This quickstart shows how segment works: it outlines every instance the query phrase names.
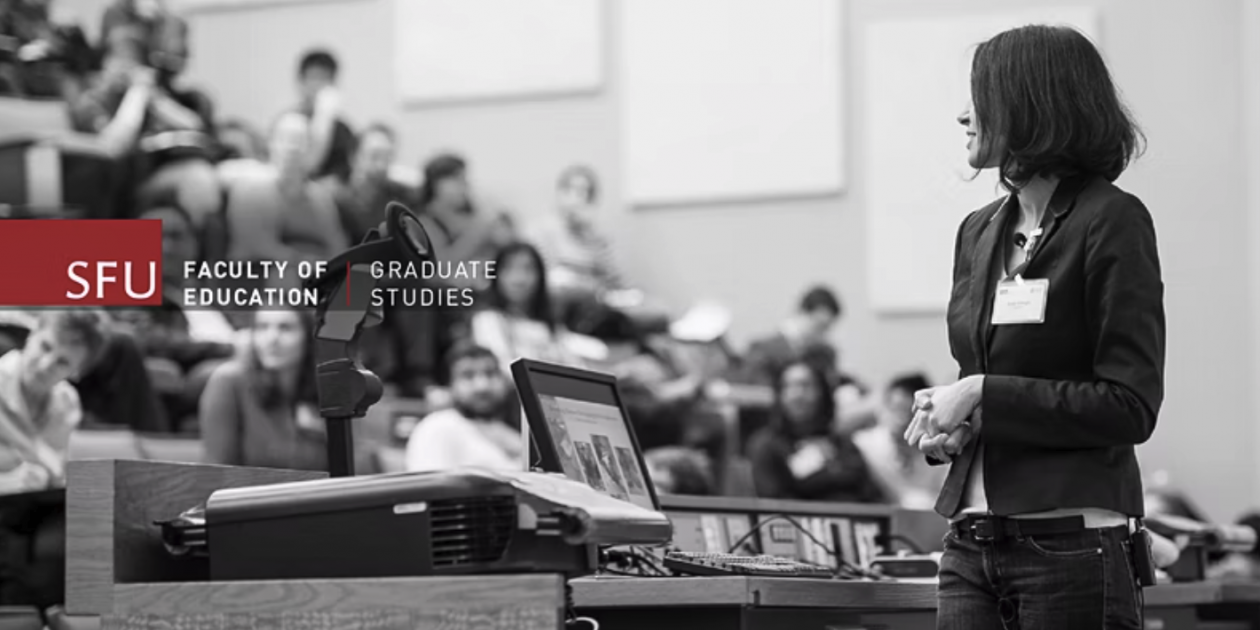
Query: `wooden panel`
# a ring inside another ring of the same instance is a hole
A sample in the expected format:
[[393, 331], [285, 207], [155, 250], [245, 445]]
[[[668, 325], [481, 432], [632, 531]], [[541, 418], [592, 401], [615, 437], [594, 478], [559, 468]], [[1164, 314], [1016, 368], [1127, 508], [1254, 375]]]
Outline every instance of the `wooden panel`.
[[1166, 607], [1207, 604], [1222, 601], [1223, 593], [1221, 583], [1190, 583], [1158, 585], [1145, 589], [1143, 594], [1146, 607]]
[[103, 630], [123, 630], [176, 627], [185, 630], [221, 630], [225, 627], [283, 629], [291, 628], [392, 630], [500, 628], [506, 630], [556, 630], [562, 625], [564, 596], [563, 578], [553, 575], [526, 575], [518, 576], [498, 576], [247, 582], [148, 584], [129, 584], [116, 586], [114, 614], [103, 616]]
[[575, 579], [571, 582], [575, 608], [613, 608], [683, 606], [743, 606], [753, 604], [747, 577], [666, 578], [600, 577]]
[[829, 502], [792, 501], [739, 497], [723, 497], [660, 495], [660, 502], [664, 510], [699, 512], [736, 512], [754, 514], [763, 514], [816, 515], [850, 517], [879, 517], [890, 518], [896, 509], [891, 506], [864, 504], [852, 504]]
[[754, 605], [768, 607], [801, 607], [876, 610], [934, 610], [936, 606], [936, 584], [923, 582], [866, 582], [806, 579], [750, 578], [750, 588]]
[[114, 584], [129, 582], [159, 582], [207, 579], [208, 567], [204, 560], [175, 560], [165, 550], [154, 522], [174, 517], [189, 508], [202, 503], [216, 490], [324, 478], [327, 473], [317, 472], [117, 460], [70, 461], [67, 474], [67, 552], [66, 609], [71, 615], [102, 614], [112, 610]]
[[[585, 578], [572, 581], [575, 605], [579, 608], [625, 608], [667, 606], [707, 607], [724, 606], [744, 606], [790, 608], [824, 608], [870, 610], [930, 610], [936, 608], [936, 584], [932, 582], [871, 582], [762, 577], [684, 577], [680, 578]], [[1148, 608], [1168, 608], [1214, 604], [1224, 601], [1260, 601], [1260, 585], [1237, 585], [1239, 599], [1224, 599], [1223, 585], [1207, 583], [1159, 585], [1146, 590], [1145, 603]]]

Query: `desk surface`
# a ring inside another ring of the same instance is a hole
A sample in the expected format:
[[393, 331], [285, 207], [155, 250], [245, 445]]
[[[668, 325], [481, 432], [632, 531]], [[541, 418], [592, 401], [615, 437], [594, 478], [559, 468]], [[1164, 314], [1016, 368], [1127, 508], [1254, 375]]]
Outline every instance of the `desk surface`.
[[[672, 606], [796, 607], [807, 608], [886, 610], [928, 610], [936, 608], [936, 584], [929, 582], [868, 582], [762, 577], [712, 577], [644, 578], [601, 577], [572, 580], [574, 603], [579, 608], [626, 608]], [[1260, 602], [1260, 584], [1193, 583], [1161, 585], [1146, 589], [1145, 602], [1148, 607], [1189, 606], [1230, 602]]]

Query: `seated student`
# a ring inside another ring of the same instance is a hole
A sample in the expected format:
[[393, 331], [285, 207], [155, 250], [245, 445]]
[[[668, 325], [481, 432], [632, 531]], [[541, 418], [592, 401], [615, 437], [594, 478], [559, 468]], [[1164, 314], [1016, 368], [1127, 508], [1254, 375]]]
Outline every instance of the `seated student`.
[[558, 182], [557, 199], [558, 211], [534, 222], [527, 233], [527, 238], [538, 247], [547, 264], [553, 294], [560, 299], [593, 297], [603, 291], [622, 288], [622, 280], [613, 258], [610, 241], [596, 222], [598, 184], [594, 172], [586, 166], [571, 166], [561, 174]]
[[801, 299], [797, 311], [784, 321], [777, 332], [752, 342], [743, 360], [744, 381], [769, 384], [789, 364], [799, 360], [808, 360], [811, 365], [826, 375], [832, 388], [839, 384], [838, 362], [835, 347], [827, 340], [827, 336], [841, 316], [841, 305], [834, 292], [825, 287], [817, 286], [808, 290]]
[[720, 460], [725, 445], [724, 420], [719, 401], [710, 395], [711, 385], [715, 379], [701, 371], [686, 369], [677, 342], [668, 335], [644, 335], [640, 337], [638, 353], [614, 365], [612, 372], [618, 377], [620, 390], [641, 447], [645, 452], [662, 447], [681, 446], [699, 449], [708, 459], [704, 465]]
[[341, 93], [336, 86], [340, 70], [338, 61], [332, 52], [320, 49], [305, 52], [299, 61], [298, 76], [299, 101], [296, 110], [310, 119], [309, 151], [305, 154], [306, 170], [312, 179], [334, 178], [343, 182], [349, 177], [356, 138], [354, 132], [345, 121]]
[[890, 499], [904, 508], [922, 510], [932, 509], [948, 472], [948, 467], [929, 465], [921, 452], [906, 443], [902, 435], [913, 416], [914, 393], [931, 386], [926, 377], [920, 373], [898, 377], [889, 386], [885, 395], [885, 407], [878, 425], [856, 432], [852, 439], [862, 452], [876, 479]]
[[[1207, 572], [1208, 579], [1221, 581], [1242, 582], [1260, 582], [1260, 544], [1254, 549], [1247, 553], [1230, 553], [1209, 568]], [[1256, 531], [1258, 537], [1260, 537], [1260, 512], [1251, 512], [1239, 518], [1236, 524]]]
[[107, 333], [107, 318], [96, 310], [41, 311], [35, 327], [27, 337], [22, 350], [13, 350], [0, 357], [0, 493], [5, 494], [40, 490], [63, 485], [70, 435], [83, 417], [77, 390], [67, 381], [83, 373], [93, 364], [104, 345]]
[[345, 181], [330, 178], [342, 226], [351, 243], [358, 243], [365, 237], [369, 230], [377, 228], [385, 219], [385, 208], [391, 202], [402, 203], [412, 210], [417, 210], [418, 191], [392, 178], [390, 174], [397, 152], [397, 143], [395, 131], [383, 123], [373, 123], [362, 132], [353, 156], [351, 172]]
[[164, 391], [168, 416], [178, 425], [181, 419], [196, 412], [201, 393], [213, 369], [233, 355], [239, 335], [222, 312], [209, 308], [187, 310], [182, 307], [184, 288], [194, 288], [199, 284], [196, 278], [185, 278], [185, 263], [198, 261], [200, 247], [192, 218], [182, 209], [174, 195], [167, 194], [152, 198], [139, 218], [161, 220], [163, 236], [163, 256], [162, 273], [163, 305], [156, 307], [124, 310], [115, 317], [136, 341], [152, 369], [157, 365], [177, 378], [181, 385], [176, 389]]
[[326, 435], [323, 422], [319, 415], [314, 365], [313, 318], [304, 312], [296, 310], [263, 310], [253, 313], [248, 352], [218, 367], [211, 376], [200, 401], [200, 420], [206, 462], [229, 465], [314, 470], [327, 470]]
[[517, 242], [509, 245], [500, 251], [495, 261], [495, 273], [486, 296], [480, 298], [483, 308], [473, 315], [470, 326], [471, 340], [493, 352], [504, 372], [509, 371], [511, 362], [519, 358], [525, 358], [570, 365], [581, 365], [578, 357], [568, 349], [565, 343], [567, 332], [556, 322], [549, 293], [546, 271], [539, 253], [533, 246]]
[[275, 172], [241, 179], [230, 190], [227, 207], [227, 219], [231, 237], [231, 260], [289, 261], [294, 266], [301, 260], [324, 261], [347, 248], [348, 242], [342, 229], [331, 190], [326, 183], [308, 180], [306, 159], [309, 146], [309, 121], [303, 114], [288, 112], [280, 116], [273, 125], [268, 154]]
[[70, 98], [70, 120], [75, 131], [96, 134], [107, 151], [120, 159], [116, 173], [120, 194], [114, 209], [120, 216], [129, 217], [133, 192], [143, 196], [170, 189], [178, 194], [182, 205], [193, 215], [199, 226], [222, 207], [222, 192], [211, 159], [214, 153], [213, 114], [209, 99], [195, 91], [178, 88], [174, 83], [188, 58], [187, 25], [179, 19], [160, 13], [144, 20], [129, 13], [125, 1], [110, 8], [102, 35], [105, 58], [100, 72]]
[[790, 362], [805, 361], [825, 374], [830, 390], [836, 395], [841, 414], [837, 421], [841, 432], [851, 433], [873, 425], [877, 419], [879, 401], [858, 381], [840, 371], [836, 349], [826, 338], [842, 315], [840, 301], [833, 291], [823, 286], [815, 286], [807, 291], [800, 300], [797, 311], [783, 323], [778, 332], [753, 342], [744, 356], [737, 380], [750, 383], [767, 384]]
[[771, 424], [755, 433], [748, 444], [748, 456], [752, 463], [756, 490], [760, 497], [769, 498], [871, 503], [883, 501], [885, 497], [873, 477], [861, 452], [851, 440], [831, 431], [836, 412], [834, 398], [828, 394], [826, 374], [818, 367], [802, 361], [788, 363], [773, 384], [775, 402]]
[[480, 467], [501, 470], [525, 470], [524, 441], [510, 384], [493, 353], [487, 349], [468, 342], [456, 344], [449, 354], [450, 392], [454, 406], [432, 413], [416, 424], [408, 440], [406, 452], [407, 471], [443, 470], [458, 467]]
[[[504, 245], [514, 239], [514, 228], [506, 214], [479, 207], [474, 203], [467, 175], [467, 163], [457, 155], [441, 154], [428, 161], [423, 168], [424, 175], [415, 212], [425, 224], [439, 260], [459, 262], [483, 262], [494, 259]], [[483, 289], [486, 283], [479, 278], [468, 280], [467, 285]]]

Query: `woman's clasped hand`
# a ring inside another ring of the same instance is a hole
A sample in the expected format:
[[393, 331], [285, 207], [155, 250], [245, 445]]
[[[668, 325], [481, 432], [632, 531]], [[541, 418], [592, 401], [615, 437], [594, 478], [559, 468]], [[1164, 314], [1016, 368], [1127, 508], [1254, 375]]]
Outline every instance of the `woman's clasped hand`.
[[907, 443], [934, 459], [944, 462], [951, 461], [980, 430], [981, 416], [979, 409], [983, 386], [983, 375], [972, 375], [964, 378], [950, 385], [924, 389], [916, 392], [913, 417], [904, 434]]

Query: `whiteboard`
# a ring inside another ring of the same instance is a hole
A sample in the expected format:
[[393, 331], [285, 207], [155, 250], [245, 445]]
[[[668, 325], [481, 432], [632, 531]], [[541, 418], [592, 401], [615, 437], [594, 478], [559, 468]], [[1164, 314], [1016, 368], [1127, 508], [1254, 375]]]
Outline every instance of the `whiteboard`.
[[870, 187], [868, 201], [868, 284], [874, 309], [884, 313], [942, 312], [950, 296], [955, 236], [964, 216], [1005, 194], [991, 170], [968, 182], [975, 172], [968, 166], [965, 130], [955, 120], [970, 103], [970, 66], [975, 46], [1002, 31], [1031, 23], [1071, 24], [1098, 43], [1098, 16], [1092, 8], [1064, 7], [965, 17], [876, 22], [869, 24], [865, 32], [864, 100], [867, 135], [865, 142]]
[[621, 3], [622, 51], [619, 56], [622, 94], [623, 172], [628, 200], [640, 206], [741, 199], [807, 196], [838, 193], [843, 187], [841, 0], [632, 0]]
[[394, 73], [397, 92], [404, 104], [426, 104], [459, 101], [547, 96], [595, 91], [601, 87], [603, 71], [602, 0], [394, 0]]

